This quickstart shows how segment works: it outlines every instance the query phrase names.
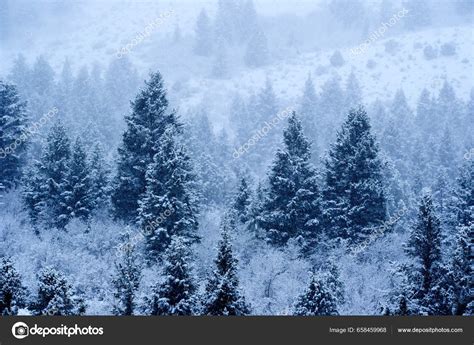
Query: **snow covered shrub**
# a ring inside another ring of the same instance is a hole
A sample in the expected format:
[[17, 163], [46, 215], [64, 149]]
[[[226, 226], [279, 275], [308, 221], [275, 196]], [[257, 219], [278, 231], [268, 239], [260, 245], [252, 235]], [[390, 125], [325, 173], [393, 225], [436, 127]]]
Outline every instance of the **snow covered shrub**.
[[452, 56], [456, 54], [456, 47], [454, 43], [455, 42], [447, 42], [442, 45], [440, 50], [440, 54], [444, 56]]
[[392, 39], [388, 41], [387, 41], [384, 46], [385, 46], [385, 52], [390, 55], [395, 55], [399, 49], [400, 48], [400, 44], [396, 41]]
[[424, 56], [426, 60], [430, 60], [435, 59], [438, 55], [438, 49], [430, 45], [427, 45], [423, 50]]
[[330, 62], [332, 66], [337, 68], [343, 66], [345, 62], [343, 57], [341, 53], [337, 49], [330, 58]]
[[376, 66], [377, 65], [375, 61], [371, 59], [370, 58], [367, 62], [366, 67], [369, 69], [374, 69]]

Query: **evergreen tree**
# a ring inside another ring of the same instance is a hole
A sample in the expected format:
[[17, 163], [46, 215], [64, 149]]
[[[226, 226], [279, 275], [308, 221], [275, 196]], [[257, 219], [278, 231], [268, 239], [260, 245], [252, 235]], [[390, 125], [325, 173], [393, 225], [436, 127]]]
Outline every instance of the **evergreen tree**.
[[71, 159], [69, 165], [69, 169], [67, 173], [65, 189], [63, 196], [67, 205], [69, 214], [71, 218], [79, 218], [87, 222], [90, 218], [93, 207], [94, 206], [91, 193], [91, 183], [90, 170], [86, 153], [80, 138], [78, 136], [72, 148]]
[[8, 76], [8, 80], [15, 84], [20, 95], [24, 99], [30, 94], [31, 90], [30, 79], [31, 81], [31, 70], [26, 61], [25, 57], [21, 53], [14, 59], [12, 68]]
[[216, 39], [217, 43], [216, 46], [215, 57], [212, 66], [211, 75], [216, 78], [220, 78], [222, 79], [228, 77], [229, 72], [227, 48], [225, 42], [221, 36]]
[[156, 143], [160, 143], [163, 133], [168, 125], [179, 127], [176, 114], [168, 111], [168, 102], [161, 73], [152, 73], [144, 89], [142, 89], [132, 104], [132, 113], [126, 117], [127, 127], [123, 135], [123, 141], [119, 149], [119, 158], [112, 201], [116, 218], [131, 221], [136, 219], [139, 199], [145, 191], [146, 180], [145, 175], [149, 165], [151, 164], [156, 153]]
[[[450, 297], [453, 308], [453, 314], [460, 315], [472, 313], [472, 309], [468, 308], [470, 302], [472, 305], [472, 296], [470, 293], [470, 283], [472, 276], [472, 269], [471, 265], [472, 259], [471, 251], [474, 221], [474, 160], [466, 162], [461, 169], [457, 182], [456, 188], [452, 194], [452, 201], [448, 204], [449, 212], [448, 224], [450, 225], [449, 229], [448, 240], [452, 240], [455, 243], [454, 250], [449, 269], [450, 291]], [[450, 236], [451, 233], [455, 233], [455, 236]]]
[[247, 41], [251, 37], [254, 32], [258, 30], [259, 24], [258, 15], [255, 8], [253, 0], [248, 0], [244, 2], [246, 3], [242, 3], [239, 13], [239, 17], [237, 18], [238, 24], [237, 28], [238, 32], [238, 37], [241, 42]]
[[341, 121], [343, 115], [344, 99], [344, 94], [340, 84], [340, 79], [338, 75], [335, 76], [326, 81], [322, 86], [319, 98], [319, 117], [321, 121], [320, 127], [324, 129], [327, 134], [325, 138], [331, 138], [336, 129], [337, 124]]
[[345, 300], [345, 290], [344, 283], [340, 279], [340, 273], [339, 269], [335, 264], [331, 262], [328, 266], [327, 270], [322, 276], [324, 285], [334, 298], [337, 306], [344, 304]]
[[[279, 104], [271, 80], [267, 78], [264, 87], [260, 90], [256, 96], [252, 98], [248, 109], [255, 119], [255, 126], [251, 129], [251, 133], [247, 134], [243, 139], [247, 141], [260, 130], [273, 120], [279, 113]], [[278, 145], [280, 141], [281, 130], [283, 121], [281, 121], [261, 138], [258, 143], [258, 147], [255, 147], [254, 152], [249, 152], [248, 159], [253, 168], [259, 170], [263, 169], [269, 164], [269, 158], [275, 153], [275, 149]]]
[[164, 272], [165, 279], [164, 282], [154, 287], [152, 297], [146, 300], [151, 315], [193, 315], [197, 311], [196, 307], [197, 299], [195, 295], [197, 288], [193, 280], [190, 264], [190, 252], [189, 245], [184, 238], [180, 237], [174, 236], [166, 252]]
[[58, 121], [51, 129], [48, 135], [46, 148], [42, 155], [40, 173], [42, 174], [47, 185], [46, 205], [50, 211], [46, 211], [48, 217], [47, 221], [62, 229], [68, 223], [68, 214], [67, 203], [64, 197], [63, 191], [65, 190], [67, 175], [71, 154], [70, 141], [65, 128]]
[[442, 136], [439, 142], [437, 152], [436, 151], [437, 156], [438, 166], [444, 168], [450, 180], [454, 180], [455, 176], [456, 160], [456, 147], [453, 142], [449, 128], [445, 128]]
[[430, 131], [434, 129], [433, 124], [435, 118], [433, 112], [434, 111], [431, 96], [428, 90], [423, 89], [421, 93], [417, 103], [416, 116], [415, 124], [425, 133], [423, 134], [429, 134]]
[[233, 125], [236, 136], [237, 141], [241, 144], [250, 137], [252, 132], [257, 126], [257, 119], [254, 113], [251, 113], [249, 106], [242, 97], [241, 95], [237, 94], [233, 98], [230, 106], [229, 113], [229, 120]]
[[370, 114], [371, 122], [373, 125], [374, 131], [377, 135], [381, 135], [380, 134], [385, 127], [387, 119], [387, 113], [386, 108], [383, 102], [382, 103], [379, 99], [375, 99], [377, 100], [372, 104]]
[[4, 197], [5, 189], [5, 188], [0, 182], [0, 206], [2, 206], [5, 204], [2, 201]]
[[407, 249], [407, 253], [412, 257], [420, 261], [422, 269], [423, 279], [420, 294], [423, 295], [429, 292], [432, 281], [432, 272], [435, 265], [441, 263], [441, 230], [439, 218], [435, 215], [431, 195], [427, 194], [423, 196], [419, 208], [418, 219], [415, 226], [412, 230], [410, 236]]
[[[134, 67], [126, 55], [119, 59], [112, 59], [105, 73], [105, 100], [107, 105], [107, 109], [117, 118], [128, 112], [130, 105], [129, 101], [137, 91], [140, 84], [138, 74]], [[160, 95], [164, 90], [161, 80], [161, 75], [158, 73], [152, 75], [144, 90], [141, 91], [132, 105], [132, 115], [128, 117], [127, 124], [129, 120], [133, 120], [134, 116], [140, 112], [139, 107], [144, 112], [150, 111], [154, 104], [161, 99]], [[149, 106], [145, 106], [142, 102], [149, 97], [150, 102]], [[128, 131], [132, 130], [127, 125]], [[155, 93], [155, 97], [150, 97], [154, 95]], [[138, 105], [143, 104], [143, 106]]]
[[20, 276], [14, 267], [11, 259], [3, 257], [0, 262], [0, 315], [17, 315], [18, 309], [25, 306], [26, 290], [22, 284]]
[[6, 188], [10, 188], [16, 185], [21, 175], [21, 170], [24, 163], [24, 158], [27, 146], [26, 125], [27, 125], [26, 102], [21, 101], [15, 86], [4, 82], [0, 80], [0, 173], [0, 181]]
[[[382, 136], [381, 145], [384, 152], [389, 155], [392, 161], [394, 161], [398, 170], [402, 173], [407, 174], [406, 161], [408, 160], [406, 148], [404, 140], [402, 139], [402, 135], [401, 130], [398, 126], [393, 118], [389, 118], [389, 119], [383, 131]], [[404, 145], [402, 149], [401, 145]]]
[[195, 187], [195, 178], [189, 157], [183, 145], [179, 144], [178, 140], [183, 140], [178, 135], [176, 128], [170, 126], [161, 137], [157, 145], [156, 154], [146, 173], [146, 190], [139, 202], [139, 212], [138, 221], [145, 233], [147, 245], [147, 258], [152, 261], [158, 258], [168, 246], [173, 235], [182, 236], [193, 241], [198, 240], [196, 233], [198, 228]]
[[28, 101], [29, 108], [33, 121], [37, 121], [41, 115], [47, 113], [53, 106], [57, 106], [53, 102], [53, 97], [55, 89], [54, 71], [48, 62], [43, 56], [39, 56], [36, 60], [30, 73], [29, 86], [30, 91]]
[[29, 166], [27, 168], [24, 175], [22, 186], [22, 200], [36, 234], [38, 234], [38, 226], [41, 221], [44, 214], [43, 212], [46, 208], [46, 203], [47, 187], [45, 184], [45, 179], [41, 171], [41, 162], [35, 161]]
[[[255, 191], [252, 195], [249, 210], [249, 223], [248, 227], [251, 231], [258, 232], [259, 229], [263, 227], [260, 217], [263, 211], [265, 203], [265, 197], [267, 193], [262, 183], [259, 183]], [[257, 233], [257, 237], [261, 238], [265, 236], [258, 234]]]
[[345, 61], [340, 51], [338, 50], [336, 50], [332, 55], [330, 58], [330, 62], [332, 66], [338, 68], [344, 65], [345, 63]]
[[241, 177], [239, 186], [232, 205], [232, 208], [236, 211], [240, 221], [243, 223], [247, 222], [249, 218], [249, 211], [251, 200], [251, 191], [248, 184], [246, 177]]
[[[398, 126], [403, 133], [408, 133], [401, 139], [405, 139], [410, 133], [410, 129], [412, 128], [414, 117], [413, 119], [413, 114], [408, 104], [404, 91], [400, 88], [396, 93], [390, 107], [390, 114], [394, 121], [396, 126]], [[406, 148], [406, 144], [405, 146], [402, 148]]]
[[51, 95], [54, 87], [54, 71], [48, 62], [43, 56], [39, 56], [36, 60], [31, 73], [31, 79], [30, 79], [32, 90], [36, 93], [41, 96], [46, 96]]
[[251, 107], [251, 111], [256, 113], [256, 116], [261, 125], [265, 121], [269, 120], [278, 113], [278, 103], [274, 89], [271, 80], [267, 78], [264, 86], [257, 95], [255, 102]]
[[341, 22], [342, 25], [346, 28], [357, 27], [361, 27], [361, 20], [363, 23], [365, 16], [365, 10], [364, 6], [361, 1], [357, 0], [331, 0], [329, 4], [329, 9], [332, 15]]
[[237, 276], [237, 261], [234, 257], [229, 234], [228, 224], [223, 224], [222, 229], [222, 236], [218, 246], [218, 254], [215, 263], [216, 267], [211, 276], [207, 284], [203, 304], [203, 313], [206, 315], [215, 315], [238, 316], [249, 315], [250, 309], [239, 289], [239, 284]]
[[270, 61], [270, 57], [267, 40], [266, 36], [262, 29], [257, 28], [253, 33], [247, 45], [244, 60], [247, 66], [256, 68], [261, 67], [265, 65]]
[[73, 118], [69, 119], [72, 125], [82, 124], [83, 126], [87, 126], [90, 131], [90, 123], [95, 123], [104, 114], [99, 111], [98, 106], [101, 100], [98, 99], [98, 96], [95, 92], [94, 84], [88, 69], [87, 66], [83, 66], [79, 71], [77, 76], [72, 85], [72, 93], [74, 96], [72, 100]]
[[470, 289], [472, 277], [471, 258], [471, 244], [474, 231], [474, 224], [472, 221], [470, 227], [459, 227], [456, 246], [451, 263], [449, 275], [450, 289], [450, 298], [453, 309], [452, 311], [454, 315], [472, 315], [472, 309], [470, 312], [468, 306], [474, 300]]
[[293, 112], [288, 121], [288, 126], [284, 133], [284, 149], [279, 149], [277, 153], [268, 176], [268, 189], [260, 219], [262, 226], [266, 231], [270, 242], [277, 245], [284, 245], [291, 238], [302, 236], [309, 240], [313, 240], [317, 237], [319, 230], [318, 224], [320, 215], [319, 194], [314, 167], [309, 163], [310, 157], [310, 144], [304, 135], [300, 121]]
[[75, 315], [79, 314], [79, 308], [82, 307], [74, 297], [72, 287], [63, 274], [51, 268], [45, 268], [40, 272], [38, 277], [39, 281], [39, 286], [37, 296], [35, 300], [30, 307], [34, 314], [35, 315], [63, 315], [61, 316]]
[[344, 100], [345, 110], [347, 111], [353, 108], [359, 107], [362, 103], [362, 91], [359, 82], [356, 77], [354, 71], [351, 71], [346, 83], [345, 95]]
[[[232, 174], [227, 167], [227, 164], [223, 164], [219, 159], [223, 159], [222, 158], [218, 148], [223, 146], [214, 133], [210, 122], [207, 115], [203, 110], [194, 115], [187, 132], [191, 134], [188, 138], [189, 142], [185, 143], [189, 150], [189, 155], [193, 157], [194, 169], [196, 173], [196, 180], [199, 191], [200, 203], [204, 206], [210, 206], [222, 203], [225, 199], [228, 187], [227, 180]], [[224, 158], [229, 157], [226, 154]]]
[[415, 29], [427, 26], [431, 24], [431, 14], [430, 7], [425, 0], [415, 0], [409, 1], [403, 3], [404, 8], [406, 8], [408, 14], [404, 18], [405, 27], [410, 30], [415, 30]]
[[449, 308], [447, 305], [447, 299], [448, 293], [446, 289], [445, 279], [446, 273], [442, 264], [441, 245], [441, 230], [440, 221], [435, 212], [431, 195], [426, 193], [422, 198], [420, 203], [417, 221], [410, 234], [406, 249], [408, 255], [415, 259], [415, 264], [412, 268], [410, 281], [414, 293], [413, 298], [417, 305], [418, 313], [427, 313], [431, 315], [437, 315], [449, 313]]
[[198, 55], [207, 56], [211, 53], [212, 49], [212, 30], [211, 23], [206, 11], [202, 9], [197, 19], [195, 28], [196, 40], [194, 48], [194, 52]]
[[384, 22], [388, 20], [395, 12], [396, 14], [396, 10], [392, 1], [393, 0], [382, 0], [380, 4], [379, 17], [379, 22]]
[[319, 137], [316, 124], [320, 121], [319, 115], [317, 110], [318, 108], [318, 100], [316, 95], [313, 80], [309, 74], [304, 87], [302, 98], [300, 104], [300, 108], [301, 120], [306, 134], [311, 140], [313, 144], [313, 149], [312, 156], [316, 158], [316, 151], [315, 147], [316, 141]]
[[448, 202], [451, 198], [452, 189], [449, 176], [448, 176], [447, 169], [441, 166], [436, 174], [434, 184], [432, 188], [433, 200], [435, 203], [437, 212], [438, 212], [443, 228], [448, 225], [449, 219], [449, 207]]
[[74, 81], [71, 64], [69, 59], [66, 59], [64, 63], [61, 71], [60, 78], [56, 87], [55, 96], [56, 101], [61, 117], [67, 121], [68, 125], [73, 125], [72, 111], [73, 101], [77, 95], [74, 95], [73, 91]]
[[314, 84], [312, 79], [311, 74], [309, 74], [304, 86], [303, 93], [301, 101], [300, 111], [302, 119], [304, 119], [306, 123], [313, 123], [313, 127], [316, 120], [315, 116], [315, 112], [317, 107], [317, 96], [315, 90]]
[[30, 218], [34, 225], [37, 221], [45, 221], [48, 225], [63, 229], [69, 221], [70, 216], [70, 212], [66, 198], [67, 175], [69, 170], [69, 166], [71, 153], [70, 148], [70, 142], [65, 129], [59, 121], [53, 125], [47, 137], [40, 161], [35, 162], [29, 169], [25, 180], [23, 192], [23, 197], [25, 205], [30, 215]]
[[116, 275], [111, 282], [115, 289], [114, 295], [115, 301], [113, 308], [114, 315], [133, 315], [136, 308], [136, 294], [140, 284], [141, 276], [141, 270], [136, 252], [135, 246], [132, 241], [130, 233], [126, 233], [122, 235], [122, 244], [120, 248], [121, 252], [121, 261], [115, 262]]
[[454, 89], [450, 83], [446, 80], [445, 80], [442, 87], [436, 100], [437, 120], [439, 133], [447, 126], [452, 129], [458, 131], [460, 130], [459, 126], [462, 122], [462, 106], [460, 101], [456, 96]]
[[467, 160], [461, 168], [456, 182], [456, 187], [453, 193], [453, 199], [450, 203], [450, 220], [452, 228], [455, 228], [459, 226], [467, 228], [473, 223], [474, 193], [474, 160], [470, 160]]
[[226, 43], [231, 44], [235, 43], [237, 36], [237, 29], [238, 5], [236, 0], [218, 0], [217, 5], [218, 5], [217, 10], [215, 21], [215, 29], [214, 27], [216, 37], [221, 37]]
[[472, 140], [471, 136], [468, 134], [473, 132], [474, 130], [474, 126], [470, 120], [474, 117], [474, 86], [471, 90], [469, 99], [466, 105], [464, 115], [464, 119], [463, 123], [465, 124], [465, 139], [464, 139], [468, 144], [469, 145], [465, 145], [469, 147]]
[[363, 108], [359, 108], [350, 112], [348, 117], [337, 136], [336, 143], [332, 145], [325, 163], [325, 186], [323, 192], [323, 212], [324, 224], [329, 236], [333, 238], [339, 237], [356, 241], [361, 240], [370, 233], [372, 228], [382, 223], [386, 218], [386, 198], [384, 191], [382, 168], [382, 164], [379, 158], [379, 150], [375, 138], [372, 134], [368, 116]]
[[91, 189], [91, 199], [93, 203], [93, 208], [95, 212], [100, 212], [109, 209], [109, 205], [110, 189], [109, 185], [110, 177], [110, 171], [105, 162], [105, 159], [102, 148], [100, 144], [96, 144], [92, 152], [89, 160]]
[[335, 298], [331, 293], [324, 285], [323, 281], [317, 280], [313, 274], [311, 278], [309, 286], [299, 298], [294, 307], [294, 315], [301, 316], [319, 316], [338, 315]]
[[408, 302], [406, 296], [403, 296], [403, 295], [399, 298], [399, 302], [398, 307], [395, 312], [394, 315], [402, 316], [406, 316], [411, 315], [411, 312], [408, 306]]

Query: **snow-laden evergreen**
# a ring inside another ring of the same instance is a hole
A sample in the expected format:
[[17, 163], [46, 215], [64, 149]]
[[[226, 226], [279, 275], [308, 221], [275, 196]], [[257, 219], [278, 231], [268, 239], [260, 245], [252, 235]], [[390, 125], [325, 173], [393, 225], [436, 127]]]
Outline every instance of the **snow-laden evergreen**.
[[112, 281], [112, 284], [114, 288], [114, 302], [112, 311], [114, 315], [132, 315], [136, 313], [137, 305], [137, 291], [139, 287], [142, 275], [141, 267], [135, 245], [132, 241], [131, 235], [127, 232], [122, 235], [122, 243], [117, 250], [118, 256], [115, 263], [115, 274]]
[[174, 235], [165, 255], [164, 277], [164, 281], [155, 285], [152, 289], [151, 297], [145, 297], [145, 307], [148, 314], [155, 315], [191, 315], [196, 314], [199, 310], [199, 300], [197, 294], [197, 287], [191, 266], [191, 262], [190, 243], [185, 238]]
[[284, 149], [278, 150], [268, 176], [268, 189], [260, 219], [261, 226], [267, 231], [268, 240], [276, 245], [284, 245], [289, 239], [301, 236], [310, 241], [316, 239], [320, 231], [319, 223], [321, 214], [320, 207], [320, 197], [315, 170], [310, 161], [310, 144], [304, 135], [301, 124], [295, 113], [288, 118], [288, 126], [284, 132]]
[[250, 307], [246, 301], [240, 290], [239, 281], [237, 275], [237, 267], [238, 261], [234, 256], [232, 246], [230, 242], [230, 236], [229, 232], [232, 231], [231, 224], [225, 223], [222, 225], [221, 240], [219, 241], [217, 258], [215, 260], [215, 268], [207, 283], [205, 293], [203, 297], [203, 314], [208, 315], [218, 315], [241, 316], [250, 314]]
[[145, 82], [145, 87], [139, 93], [132, 104], [132, 113], [126, 117], [127, 128], [123, 135], [123, 140], [119, 150], [119, 159], [115, 181], [115, 186], [112, 196], [112, 200], [116, 217], [128, 221], [135, 220], [138, 210], [138, 200], [146, 190], [146, 173], [157, 151], [162, 136], [167, 128], [171, 126], [176, 128], [180, 127], [175, 112], [169, 110], [164, 83], [161, 74], [157, 72], [150, 75], [149, 80]]
[[192, 164], [184, 146], [178, 143], [179, 134], [175, 126], [169, 126], [165, 131], [158, 142], [153, 162], [149, 165], [146, 175], [146, 189], [139, 201], [139, 210], [138, 222], [146, 236], [147, 248], [147, 258], [152, 261], [158, 259], [171, 242], [172, 236], [181, 236], [193, 241], [199, 240], [196, 232], [198, 227], [197, 210], [194, 181], [195, 177], [192, 168]]
[[196, 54], [204, 56], [208, 56], [212, 51], [213, 46], [212, 35], [212, 28], [211, 23], [206, 11], [202, 9], [196, 21], [195, 27], [196, 39], [194, 50]]
[[29, 140], [30, 133], [27, 132], [27, 125], [26, 102], [21, 99], [15, 86], [0, 80], [0, 158], [1, 162], [0, 167], [0, 181], [6, 188], [10, 188], [16, 185], [21, 176], [23, 166], [25, 162], [25, 154]]
[[[472, 85], [472, 5], [469, 1], [409, 2], [386, 0], [371, 4], [358, 0], [311, 2], [284, 2], [222, 0], [206, 3], [174, 2], [169, 11], [153, 1], [116, 6], [87, 0], [73, 5], [45, 2], [38, 6], [28, 1], [9, 1], [0, 14], [3, 59], [0, 69], [0, 248], [1, 266], [0, 303], [3, 314], [204, 314], [209, 302], [221, 314], [293, 315], [299, 300], [304, 314], [314, 314], [323, 294], [331, 297], [330, 309], [341, 315], [472, 315], [472, 247], [474, 92]], [[214, 263], [223, 221], [232, 242], [232, 274], [226, 276]], [[38, 288], [45, 285], [41, 270], [55, 270], [54, 292], [37, 311]], [[172, 244], [174, 237], [182, 237], [182, 245]], [[313, 286], [308, 279], [310, 270], [315, 274]], [[301, 123], [290, 116], [294, 109]], [[385, 33], [373, 36], [383, 25]], [[422, 198], [428, 190], [431, 202]]]
[[335, 299], [329, 290], [324, 286], [324, 282], [318, 279], [317, 280], [313, 273], [309, 285], [302, 295], [299, 298], [295, 306], [294, 314], [301, 316], [319, 316], [338, 315]]
[[374, 228], [386, 220], [386, 199], [382, 171], [382, 163], [379, 156], [379, 148], [371, 129], [368, 116], [363, 108], [351, 110], [337, 136], [336, 141], [331, 147], [325, 162], [323, 199], [322, 203], [324, 228], [327, 234], [333, 238], [339, 237], [354, 242], [359, 241], [370, 235]]
[[73, 146], [72, 145], [71, 159], [66, 178], [67, 184], [66, 184], [63, 192], [65, 201], [67, 205], [67, 210], [72, 218], [76, 217], [86, 221], [90, 218], [94, 204], [92, 192], [91, 178], [90, 173], [90, 168], [88, 164], [87, 154], [80, 138], [77, 138]]
[[448, 300], [448, 293], [445, 280], [446, 270], [442, 261], [441, 244], [442, 238], [440, 221], [435, 212], [431, 195], [426, 193], [422, 198], [420, 202], [417, 221], [411, 231], [406, 250], [408, 255], [415, 260], [408, 274], [408, 286], [403, 289], [409, 289], [410, 296], [409, 297], [412, 303], [411, 309], [416, 313], [425, 313], [431, 315], [442, 315], [450, 313], [450, 308]]
[[30, 308], [35, 315], [61, 315], [65, 316], [70, 315], [76, 315], [81, 314], [85, 311], [85, 307], [80, 298], [74, 295], [73, 287], [71, 285], [63, 274], [52, 268], [45, 268], [38, 273], [38, 288], [37, 295], [32, 303]]
[[46, 145], [43, 149], [40, 160], [33, 162], [29, 172], [26, 176], [24, 186], [23, 195], [31, 220], [35, 225], [38, 221], [44, 221], [45, 223], [58, 228], [64, 228], [68, 222], [70, 217], [70, 212], [66, 198], [67, 175], [69, 170], [69, 166], [71, 154], [70, 140], [63, 125], [58, 122], [53, 125], [47, 137]]
[[20, 274], [18, 272], [15, 268], [10, 258], [3, 257], [0, 262], [0, 315], [17, 315], [19, 308], [23, 308], [26, 305], [27, 293], [26, 289], [23, 285]]

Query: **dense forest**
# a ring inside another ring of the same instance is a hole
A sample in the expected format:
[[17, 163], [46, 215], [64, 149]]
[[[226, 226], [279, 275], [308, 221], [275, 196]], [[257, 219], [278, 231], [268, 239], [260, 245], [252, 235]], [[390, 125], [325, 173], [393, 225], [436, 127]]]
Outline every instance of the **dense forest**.
[[[54, 69], [43, 55], [30, 62], [20, 53], [0, 81], [0, 312], [4, 315], [386, 315], [472, 315], [472, 246], [474, 227], [474, 88], [467, 99], [460, 97], [448, 76], [435, 94], [421, 79], [416, 94], [406, 95], [402, 86], [387, 99], [369, 99], [363, 94], [366, 87], [353, 71], [344, 79], [336, 72], [322, 84], [311, 70], [294, 92], [299, 95], [293, 100], [276, 93], [273, 78], [267, 75], [262, 87], [237, 92], [224, 100], [226, 121], [220, 127], [213, 124], [205, 98], [195, 107], [180, 109], [178, 99], [184, 95], [178, 84], [171, 85], [158, 68], [143, 75], [123, 51], [104, 68], [96, 64], [75, 68], [73, 58], [65, 59], [61, 69]], [[232, 45], [243, 46], [242, 62], [252, 69], [271, 63], [266, 39], [251, 0], [241, 8], [241, 21], [226, 21], [229, 11], [221, 1], [214, 21], [203, 9], [197, 17], [192, 54], [205, 57], [211, 50], [212, 78], [225, 78], [230, 65], [226, 51]], [[330, 61], [336, 67], [342, 58], [336, 51]], [[179, 41], [179, 30], [170, 38]], [[407, 98], [417, 99], [414, 107]]]

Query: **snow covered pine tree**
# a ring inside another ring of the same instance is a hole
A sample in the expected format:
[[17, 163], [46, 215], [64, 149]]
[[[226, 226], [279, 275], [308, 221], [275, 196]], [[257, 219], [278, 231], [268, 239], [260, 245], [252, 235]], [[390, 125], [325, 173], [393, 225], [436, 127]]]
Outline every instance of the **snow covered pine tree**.
[[196, 296], [197, 286], [194, 282], [190, 265], [191, 261], [189, 243], [186, 239], [178, 236], [173, 236], [171, 243], [166, 252], [164, 272], [165, 279], [163, 283], [156, 285], [152, 290], [152, 297], [144, 299], [147, 311], [152, 315], [195, 315], [199, 309], [198, 306], [198, 299]]
[[234, 257], [230, 241], [229, 230], [227, 224], [222, 224], [222, 236], [218, 246], [218, 254], [215, 262], [216, 268], [213, 273], [207, 284], [203, 302], [203, 314], [208, 315], [220, 315], [239, 316], [248, 315], [250, 312], [250, 307], [246, 302], [239, 289], [239, 284], [237, 276], [237, 261]]

